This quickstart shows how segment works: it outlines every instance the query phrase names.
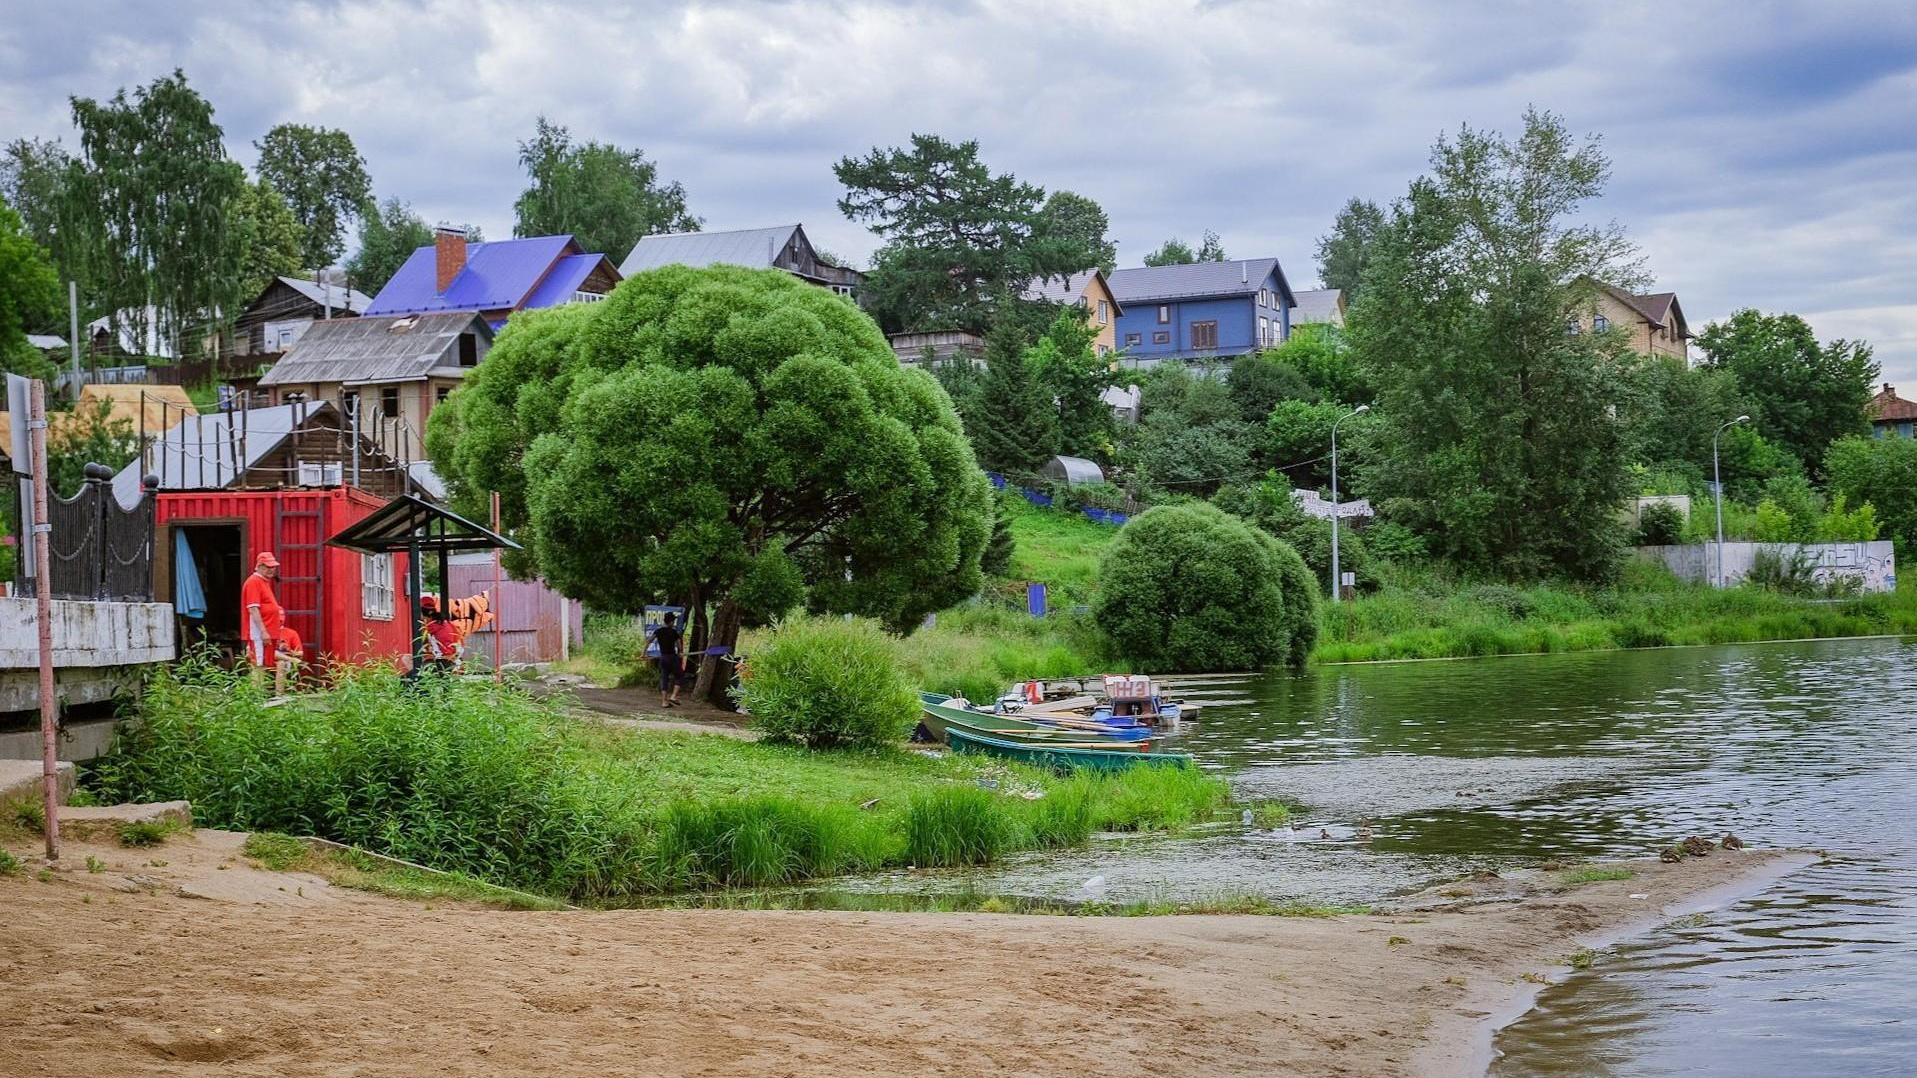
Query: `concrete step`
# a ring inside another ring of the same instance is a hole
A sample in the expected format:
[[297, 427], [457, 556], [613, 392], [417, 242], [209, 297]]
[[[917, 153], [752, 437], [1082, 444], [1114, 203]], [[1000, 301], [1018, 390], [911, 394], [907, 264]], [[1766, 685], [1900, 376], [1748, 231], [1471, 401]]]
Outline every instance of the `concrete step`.
[[[28, 803], [39, 805], [43, 803], [43, 765], [40, 760], [0, 759], [0, 807], [9, 810], [16, 804]], [[70, 762], [60, 762], [57, 766], [57, 793], [59, 803], [65, 804], [74, 789], [75, 779], [74, 765]]]
[[86, 807], [65, 807], [60, 812], [61, 836], [77, 841], [84, 841], [97, 836], [117, 834], [125, 824], [172, 823], [190, 831], [193, 825], [190, 802], [180, 800], [157, 803]]

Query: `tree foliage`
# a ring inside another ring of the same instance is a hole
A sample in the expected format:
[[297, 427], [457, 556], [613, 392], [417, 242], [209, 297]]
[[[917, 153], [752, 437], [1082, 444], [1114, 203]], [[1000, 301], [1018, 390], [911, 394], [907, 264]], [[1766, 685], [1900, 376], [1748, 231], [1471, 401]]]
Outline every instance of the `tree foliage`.
[[540, 116], [534, 137], [519, 144], [519, 159], [530, 181], [515, 203], [517, 237], [572, 234], [584, 249], [622, 260], [643, 237], [653, 234], [698, 231], [703, 222], [689, 213], [684, 185], [660, 180], [657, 166], [641, 151], [593, 141], [575, 143], [567, 129]]
[[72, 254], [96, 304], [113, 313], [119, 328], [142, 340], [148, 333], [145, 310], [149, 304], [156, 310], [158, 336], [184, 350], [203, 338], [215, 317], [236, 312], [242, 299], [241, 236], [227, 217], [247, 186], [242, 168], [227, 157], [212, 106], [189, 86], [183, 72], [176, 71], [128, 94], [123, 88], [105, 103], [77, 96], [71, 100], [73, 120], [79, 131], [79, 152], [62, 187], [62, 229], [73, 228]]
[[1422, 532], [1434, 550], [1461, 564], [1521, 577], [1552, 574], [1607, 579], [1620, 563], [1625, 536], [1616, 510], [1627, 489], [1621, 432], [1612, 411], [1620, 396], [1621, 345], [1610, 334], [1566, 334], [1565, 315], [1581, 297], [1581, 280], [1634, 280], [1633, 251], [1617, 227], [1573, 224], [1580, 207], [1601, 192], [1609, 165], [1593, 139], [1578, 145], [1554, 115], [1528, 111], [1523, 134], [1514, 141], [1466, 126], [1434, 147], [1432, 174], [1415, 181], [1382, 238], [1352, 321], [1354, 348], [1379, 390], [1375, 465], [1366, 471], [1368, 493], [1388, 514]]
[[1112, 413], [1100, 394], [1113, 383], [1109, 360], [1097, 354], [1094, 343], [1097, 334], [1078, 307], [1068, 307], [1060, 311], [1046, 331], [1025, 354], [1026, 362], [1048, 399], [1043, 402], [1056, 413], [1056, 451], [1091, 459], [1108, 459], [1111, 454], [1113, 431]]
[[1279, 663], [1302, 663], [1316, 638], [1316, 591], [1296, 553], [1269, 535], [1212, 506], [1197, 503], [1155, 507], [1128, 522], [1107, 550], [1099, 571], [1100, 587], [1092, 615], [1121, 655], [1149, 669], [1165, 671], [1252, 670]]
[[[1281, 475], [1269, 474], [1260, 482], [1223, 487], [1211, 501], [1214, 505], [1262, 529], [1296, 551], [1309, 572], [1315, 594], [1329, 595], [1331, 576], [1330, 558], [1331, 522], [1304, 512], [1291, 496], [1291, 488]], [[1353, 573], [1359, 591], [1370, 591], [1380, 586], [1379, 567], [1364, 536], [1346, 523], [1339, 532], [1340, 571]]]
[[476, 507], [492, 489], [501, 493], [504, 522], [528, 544], [531, 565], [561, 591], [603, 610], [630, 611], [667, 597], [691, 607], [694, 644], [731, 645], [742, 620], [804, 603], [815, 611], [872, 615], [897, 632], [980, 589], [979, 558], [991, 531], [991, 494], [947, 397], [925, 372], [901, 368], [875, 325], [844, 300], [775, 270], [667, 267], [628, 278], [604, 302], [517, 314], [482, 364], [428, 422], [428, 450], [462, 506]]
[[1795, 455], [1815, 474], [1821, 474], [1825, 449], [1837, 438], [1869, 431], [1863, 411], [1880, 370], [1868, 345], [1839, 339], [1820, 346], [1808, 324], [1794, 314], [1766, 315], [1748, 308], [1706, 328], [1697, 340], [1709, 367], [1731, 373], [1752, 407], [1757, 431]]
[[65, 186], [72, 174], [73, 160], [59, 140], [23, 139], [8, 143], [0, 157], [0, 197], [19, 214], [25, 234], [49, 255], [57, 272], [66, 279], [76, 280], [76, 259], [66, 250], [75, 233], [73, 228], [61, 229], [61, 216], [65, 211]]
[[1375, 203], [1353, 197], [1337, 214], [1330, 233], [1317, 239], [1317, 256], [1320, 281], [1324, 287], [1343, 290], [1348, 301], [1355, 302], [1360, 293], [1364, 275], [1373, 258], [1374, 248], [1387, 223], [1386, 213]]
[[27, 234], [18, 215], [0, 199], [0, 370], [36, 377], [48, 377], [52, 365], [24, 339], [27, 332], [53, 321], [59, 306], [59, 280], [45, 253]]
[[347, 273], [353, 287], [367, 294], [376, 294], [414, 251], [433, 242], [433, 230], [407, 204], [395, 198], [389, 198], [363, 217], [360, 225], [358, 250], [347, 263]]
[[1091, 198], [1069, 191], [1054, 191], [1040, 208], [1040, 230], [1043, 235], [1071, 250], [1082, 250], [1092, 258], [1094, 264], [1109, 275], [1116, 267], [1116, 244], [1108, 238], [1109, 218], [1101, 206]]
[[259, 153], [256, 173], [283, 197], [292, 217], [303, 231], [299, 266], [314, 272], [332, 265], [343, 251], [348, 223], [373, 212], [371, 182], [363, 159], [344, 130], [283, 123], [271, 128], [255, 145]]
[[1000, 326], [988, 339], [985, 357], [986, 369], [978, 385], [975, 412], [966, 428], [982, 465], [997, 472], [1018, 475], [1032, 475], [1058, 451], [1060, 434], [1059, 415], [1047, 385], [1015, 330]]
[[1214, 231], [1207, 229], [1203, 231], [1199, 248], [1195, 251], [1178, 237], [1169, 238], [1155, 251], [1146, 255], [1143, 260], [1144, 266], [1151, 267], [1227, 261], [1219, 236]]
[[777, 626], [766, 645], [752, 654], [752, 677], [744, 683], [740, 699], [751, 715], [751, 725], [770, 741], [823, 749], [854, 748], [891, 749], [906, 738], [919, 717], [919, 698], [900, 668], [893, 644], [873, 621], [794, 617]]
[[240, 254], [240, 295], [249, 299], [259, 293], [279, 275], [299, 276], [304, 268], [312, 265], [305, 232], [288, 204], [265, 178], [244, 186], [230, 209], [229, 225], [235, 232]]
[[1119, 459], [1150, 487], [1205, 498], [1226, 483], [1243, 479], [1255, 471], [1253, 463], [1260, 436], [1260, 427], [1241, 418], [1240, 405], [1223, 381], [1189, 371], [1180, 365], [1159, 365], [1140, 381], [1140, 421], [1125, 434]]
[[868, 222], [885, 243], [874, 255], [863, 298], [888, 331], [957, 329], [984, 334], [993, 326], [1000, 308], [1009, 305], [1035, 279], [1067, 275], [1099, 265], [1106, 251], [1092, 239], [1080, 197], [1055, 205], [1056, 216], [1047, 217], [1045, 190], [1008, 174], [994, 174], [979, 158], [977, 141], [953, 143], [937, 136], [913, 134], [909, 148], [876, 148], [862, 157], [844, 157], [833, 168], [845, 191], [838, 204], [848, 219]]
[[1917, 541], [1917, 440], [1908, 438], [1850, 436], [1831, 445], [1826, 460], [1830, 491], [1838, 498], [1855, 505], [1872, 507], [1885, 534], [1901, 545], [1900, 553], [1908, 553]]

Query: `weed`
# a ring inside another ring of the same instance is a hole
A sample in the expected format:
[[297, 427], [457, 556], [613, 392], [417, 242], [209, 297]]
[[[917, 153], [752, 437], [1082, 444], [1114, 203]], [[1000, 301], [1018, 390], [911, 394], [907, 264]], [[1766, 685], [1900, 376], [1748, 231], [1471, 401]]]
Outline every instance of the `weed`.
[[133, 848], [143, 848], [156, 846], [165, 842], [167, 838], [184, 829], [176, 820], [165, 819], [120, 824], [118, 828], [118, 837], [122, 846]]
[[1550, 979], [1545, 975], [1532, 971], [1528, 971], [1520, 975], [1520, 980], [1526, 982], [1535, 984], [1546, 985], [1551, 983]]
[[89, 874], [99, 874], [104, 872], [109, 868], [107, 864], [96, 857], [90, 855], [85, 858], [85, 865], [86, 869]]
[[1573, 886], [1596, 882], [1629, 880], [1635, 877], [1635, 871], [1630, 868], [1593, 866], [1566, 871], [1560, 878], [1564, 886]]
[[304, 842], [293, 836], [270, 832], [256, 832], [248, 836], [242, 847], [242, 853], [258, 862], [264, 867], [273, 871], [284, 871], [304, 864], [311, 858], [311, 852]]
[[1408, 937], [1394, 935], [1389, 937], [1388, 944], [1394, 946], [1408, 944], [1412, 942]]
[[50, 868], [43, 868], [36, 873], [35, 878], [39, 883], [52, 883], [54, 876]]
[[904, 822], [906, 858], [917, 866], [945, 866], [989, 863], [995, 860], [1012, 844], [1013, 826], [1009, 812], [1000, 804], [996, 794], [973, 787], [952, 785], [916, 793], [907, 805]]
[[1568, 966], [1575, 970], [1589, 970], [1596, 962], [1596, 952], [1589, 948], [1583, 948], [1566, 956], [1565, 961]]
[[45, 826], [45, 808], [39, 801], [22, 801], [15, 804], [14, 813], [16, 825], [36, 833], [43, 833]]
[[22, 862], [8, 851], [0, 848], [0, 876], [10, 876], [18, 872], [22, 866]]

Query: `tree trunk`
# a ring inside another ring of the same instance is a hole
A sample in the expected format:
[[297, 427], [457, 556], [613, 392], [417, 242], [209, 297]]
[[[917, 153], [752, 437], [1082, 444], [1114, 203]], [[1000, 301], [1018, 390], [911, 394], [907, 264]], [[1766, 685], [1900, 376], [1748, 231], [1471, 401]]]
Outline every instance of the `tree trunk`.
[[[730, 679], [720, 676], [721, 668], [718, 655], [704, 655], [702, 659], [693, 693], [694, 698], [707, 700], [715, 706], [731, 710], [737, 705], [730, 695]], [[729, 598], [721, 602], [713, 618], [709, 636], [709, 647], [724, 647], [730, 650], [736, 643], [742, 620], [742, 610]]]

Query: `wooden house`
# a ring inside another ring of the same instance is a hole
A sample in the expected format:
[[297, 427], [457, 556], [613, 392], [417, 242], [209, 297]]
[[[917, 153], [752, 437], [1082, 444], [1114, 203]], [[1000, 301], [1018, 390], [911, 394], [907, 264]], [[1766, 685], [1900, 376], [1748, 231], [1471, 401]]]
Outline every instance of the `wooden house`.
[[1022, 294], [1024, 299], [1079, 307], [1083, 312], [1088, 325], [1095, 333], [1093, 345], [1097, 355], [1108, 355], [1117, 350], [1117, 323], [1124, 309], [1114, 295], [1104, 272], [1097, 267], [1066, 276], [1041, 278], [1030, 283]]
[[231, 332], [223, 343], [222, 355], [258, 357], [261, 364], [268, 363], [291, 347], [311, 325], [319, 321], [355, 317], [364, 312], [372, 300], [362, 292], [329, 283], [282, 276], [275, 278], [236, 318]]
[[1276, 257], [1153, 267], [1119, 269], [1110, 276], [1111, 291], [1123, 307], [1117, 324], [1118, 344], [1126, 359], [1141, 367], [1165, 360], [1193, 361], [1229, 359], [1279, 345], [1289, 336], [1295, 299]]
[[625, 277], [671, 264], [698, 268], [718, 264], [781, 269], [811, 283], [856, 300], [865, 275], [819, 257], [800, 224], [720, 232], [699, 232], [655, 235], [642, 238], [619, 267]]

